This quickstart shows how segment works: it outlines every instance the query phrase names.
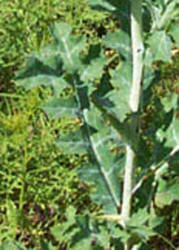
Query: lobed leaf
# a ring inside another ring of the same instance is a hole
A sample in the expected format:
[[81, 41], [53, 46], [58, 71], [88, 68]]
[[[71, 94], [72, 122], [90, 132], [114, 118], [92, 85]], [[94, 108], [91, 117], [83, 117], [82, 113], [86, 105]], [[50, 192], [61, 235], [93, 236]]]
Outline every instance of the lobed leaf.
[[89, 158], [89, 164], [84, 167], [80, 168], [79, 174], [83, 181], [92, 183], [95, 187], [95, 192], [91, 195], [95, 202], [102, 204], [105, 212], [115, 214], [120, 204], [119, 198], [120, 196], [120, 185], [119, 180], [117, 174], [123, 166], [123, 162], [120, 163], [111, 153], [109, 142], [112, 137], [113, 136], [108, 128], [100, 121], [99, 116], [99, 112], [93, 108], [93, 111], [83, 110], [82, 115], [84, 124], [81, 129], [81, 131], [63, 136], [58, 140], [58, 146], [66, 152], [71, 153], [82, 154], [88, 152]]
[[173, 22], [171, 25], [169, 33], [171, 35], [175, 42], [177, 47], [179, 47], [179, 22]]
[[179, 149], [179, 120], [176, 120], [175, 117], [172, 123], [168, 129], [166, 130], [168, 131], [164, 131], [161, 133], [159, 134], [164, 138], [165, 138], [166, 142], [165, 140], [165, 146], [168, 147], [173, 148], [173, 152], [177, 152]]
[[53, 88], [56, 95], [59, 95], [68, 85], [68, 83], [61, 77], [60, 77], [53, 75], [38, 74], [37, 76], [27, 77], [29, 78], [24, 78], [18, 81], [18, 85], [19, 85], [27, 89], [27, 90], [35, 87], [42, 86], [46, 86], [51, 87]]
[[111, 12], [119, 19], [123, 30], [127, 30], [129, 33], [130, 21], [130, 1], [128, 0], [123, 1], [109, 0], [110, 1], [104, 0], [88, 0], [90, 5], [94, 8], [104, 10]]
[[130, 60], [132, 58], [131, 51], [131, 43], [130, 38], [128, 34], [122, 30], [117, 31], [112, 33], [109, 33], [104, 37], [102, 42], [107, 48], [116, 49], [126, 60]]
[[77, 107], [77, 104], [74, 98], [73, 97], [71, 98], [66, 99], [58, 98], [52, 98], [47, 102], [44, 104], [43, 108], [44, 110], [52, 120], [54, 118], [71, 117], [77, 117], [79, 111]]
[[81, 67], [80, 72], [80, 80], [84, 82], [94, 81], [96, 79], [100, 79], [102, 76], [104, 69], [104, 67], [106, 63], [106, 59], [103, 54], [103, 56], [100, 57], [96, 59], [94, 59], [87, 65], [85, 64]]
[[64, 64], [64, 68], [67, 70], [71, 71], [75, 71], [79, 67], [80, 63], [80, 53], [84, 48], [86, 44], [85, 37], [81, 35], [77, 36], [73, 36], [71, 33], [72, 29], [68, 24], [64, 23], [61, 23], [57, 24], [56, 22], [52, 31], [54, 36], [56, 40], [57, 51], [62, 59]]
[[80, 129], [76, 131], [75, 132], [66, 134], [67, 135], [60, 136], [56, 142], [57, 144], [64, 153], [71, 154], [86, 154], [87, 152], [88, 146], [89, 148], [89, 143], [84, 140], [83, 137], [81, 129]]
[[166, 33], [165, 31], [156, 31], [149, 37], [148, 41], [147, 41], [150, 47], [154, 62], [160, 60], [166, 62], [171, 61], [171, 56], [172, 42], [170, 38]]
[[127, 116], [131, 111], [129, 105], [129, 101], [131, 82], [131, 73], [132, 75], [131, 69], [131, 65], [127, 63], [122, 63], [122, 64], [119, 69], [114, 72], [112, 77], [111, 79], [111, 83], [114, 88], [114, 89], [108, 92], [103, 96], [100, 96], [100, 92], [96, 92], [94, 96], [96, 104], [104, 110], [106, 110], [108, 114], [112, 115], [112, 116], [118, 120], [118, 121], [123, 122]]
[[172, 204], [172, 202], [177, 201], [179, 201], [179, 183], [175, 183], [169, 186], [165, 183], [165, 186], [160, 190], [158, 190], [157, 194], [156, 192], [155, 201], [157, 206], [161, 208], [165, 207], [163, 206], [168, 206]]
[[118, 177], [117, 172], [119, 173], [121, 167], [122, 167], [120, 163], [110, 151], [109, 143], [110, 135], [111, 137], [110, 131], [107, 131], [106, 126], [100, 120], [96, 118], [95, 109], [92, 111], [85, 111], [85, 117], [86, 123], [91, 125], [97, 131], [93, 133], [89, 136], [90, 143], [92, 151], [92, 155], [91, 162], [93, 162], [87, 172], [84, 167], [83, 171], [88, 180], [94, 182], [97, 192], [93, 194], [93, 197], [96, 202], [100, 201], [103, 204], [105, 212], [110, 213], [116, 213], [120, 203], [119, 199], [120, 195], [120, 185]]

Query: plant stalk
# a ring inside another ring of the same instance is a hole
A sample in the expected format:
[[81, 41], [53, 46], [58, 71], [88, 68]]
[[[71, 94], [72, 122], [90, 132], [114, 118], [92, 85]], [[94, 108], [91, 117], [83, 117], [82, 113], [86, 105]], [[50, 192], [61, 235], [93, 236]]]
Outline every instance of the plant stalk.
[[131, 34], [132, 44], [133, 64], [133, 72], [132, 85], [130, 99], [129, 101], [132, 112], [137, 112], [139, 108], [140, 95], [141, 89], [142, 74], [143, 68], [143, 56], [144, 48], [142, 34], [142, 0], [131, 0]]
[[[142, 0], [131, 0], [131, 32], [133, 63], [133, 71], [131, 91], [129, 101], [130, 106], [132, 113], [137, 113], [139, 109], [140, 94], [141, 90], [141, 86], [143, 66], [143, 52], [144, 50], [142, 34]], [[130, 217], [131, 210], [132, 190], [133, 186], [132, 185], [134, 166], [135, 153], [130, 145], [126, 145], [126, 159], [124, 179], [123, 192], [122, 210], [121, 214], [123, 227], [125, 227], [127, 221]], [[127, 242], [125, 246], [125, 250], [131, 249], [129, 242]], [[132, 124], [137, 128], [137, 121], [134, 117]], [[137, 129], [134, 130], [136, 134], [136, 139], [138, 136]]]

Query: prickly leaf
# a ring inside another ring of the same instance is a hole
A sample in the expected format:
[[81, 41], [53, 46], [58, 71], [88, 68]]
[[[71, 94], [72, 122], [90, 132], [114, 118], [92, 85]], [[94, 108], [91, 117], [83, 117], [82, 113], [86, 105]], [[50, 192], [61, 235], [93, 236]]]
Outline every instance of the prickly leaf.
[[172, 37], [173, 38], [175, 42], [177, 47], [179, 47], [179, 22], [176, 22], [172, 23], [172, 24], [170, 28], [170, 31], [169, 32]]
[[171, 56], [172, 42], [170, 38], [166, 33], [165, 31], [155, 31], [151, 36], [148, 41], [153, 57], [153, 60], [156, 61], [161, 61], [159, 60], [166, 62], [171, 61]]
[[52, 31], [54, 36], [56, 40], [56, 43], [57, 51], [62, 59], [64, 64], [64, 68], [65, 70], [74, 71], [79, 67], [80, 63], [80, 52], [84, 49], [85, 45], [85, 37], [80, 35], [78, 36], [74, 36], [70, 33], [72, 33], [72, 27], [65, 23], [61, 23], [57, 24], [56, 22]]
[[104, 38], [102, 42], [107, 48], [116, 49], [126, 60], [130, 60], [131, 58], [131, 43], [129, 35], [125, 32], [121, 30], [111, 33], [108, 33]]
[[77, 104], [74, 98], [72, 97], [67, 99], [57, 98], [52, 98], [46, 102], [43, 106], [44, 111], [48, 114], [49, 117], [53, 119], [54, 118], [71, 117], [77, 117], [78, 115], [78, 111]]
[[130, 95], [131, 79], [132, 78], [131, 74], [131, 65], [127, 63], [122, 63], [122, 64], [118, 70], [114, 71], [113, 75], [111, 79], [111, 83], [114, 89], [108, 92], [104, 95], [100, 97], [100, 91], [99, 93], [97, 92], [95, 96], [95, 101], [96, 99], [97, 104], [107, 111], [107, 113], [112, 115], [114, 117], [121, 122], [123, 122], [128, 114], [130, 113], [129, 100]]
[[164, 181], [160, 181], [159, 184], [158, 190], [155, 197], [155, 201], [157, 206], [161, 208], [165, 207], [163, 206], [168, 206], [172, 204], [172, 202], [177, 201], [179, 201], [179, 184], [178, 182], [171, 185], [167, 184], [168, 183]]

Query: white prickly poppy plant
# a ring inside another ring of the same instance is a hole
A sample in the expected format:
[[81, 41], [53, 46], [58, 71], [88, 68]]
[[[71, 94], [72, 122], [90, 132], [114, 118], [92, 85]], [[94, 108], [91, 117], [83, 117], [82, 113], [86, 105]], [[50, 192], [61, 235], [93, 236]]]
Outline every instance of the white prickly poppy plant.
[[[121, 26], [120, 30], [113, 32], [108, 32], [102, 39], [101, 45], [92, 45], [87, 52], [87, 41], [83, 35], [73, 35], [72, 28], [66, 23], [55, 24], [52, 32], [55, 42], [38, 52], [31, 55], [24, 70], [19, 73], [16, 78], [17, 84], [29, 89], [40, 85], [49, 86], [54, 90], [54, 96], [44, 104], [44, 110], [50, 118], [78, 118], [81, 124], [75, 132], [61, 136], [57, 141], [58, 146], [67, 154], [88, 154], [88, 164], [80, 167], [79, 174], [82, 180], [95, 186], [95, 191], [91, 194], [94, 201], [102, 205], [106, 218], [115, 217], [126, 231], [126, 237], [124, 241], [125, 249], [131, 249], [133, 244], [131, 238], [133, 234], [138, 235], [139, 241], [146, 242], [154, 233], [151, 225], [150, 229], [145, 225], [146, 221], [140, 220], [140, 212], [148, 219], [146, 210], [140, 210], [131, 217], [132, 196], [140, 189], [151, 170], [157, 173], [163, 166], [167, 166], [173, 160], [178, 164], [179, 138], [178, 100], [177, 95], [159, 100], [161, 121], [156, 122], [157, 125], [141, 134], [141, 120], [144, 106], [151, 102], [151, 87], [156, 83], [157, 75], [154, 63], [159, 61], [172, 62], [172, 49], [178, 47], [178, 36], [179, 24], [178, 20], [179, 0], [131, 0], [89, 0], [92, 7], [107, 11], [119, 18]], [[109, 60], [105, 54], [106, 49], [114, 51], [120, 57], [120, 61], [112, 70], [109, 66]], [[65, 98], [61, 97], [62, 90], [72, 88], [73, 94]], [[146, 142], [152, 138], [153, 142], [152, 151]], [[139, 168], [138, 178], [135, 174], [135, 166]], [[158, 180], [159, 173], [154, 180]], [[118, 214], [121, 209], [121, 215]], [[138, 225], [135, 223], [139, 220]]]

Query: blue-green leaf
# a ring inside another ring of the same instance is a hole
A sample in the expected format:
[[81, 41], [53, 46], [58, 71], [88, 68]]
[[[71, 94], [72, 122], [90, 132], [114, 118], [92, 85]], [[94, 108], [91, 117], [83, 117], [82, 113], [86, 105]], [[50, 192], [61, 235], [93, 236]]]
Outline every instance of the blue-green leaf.
[[163, 206], [168, 206], [172, 204], [172, 202], [177, 201], [179, 201], [179, 183], [175, 183], [171, 185], [168, 185], [165, 181], [163, 185], [162, 184], [162, 189], [159, 185], [158, 192], [156, 194], [155, 199], [156, 205], [161, 208], [165, 207]]
[[18, 85], [22, 86], [28, 90], [29, 89], [40, 86], [48, 86], [53, 88], [56, 95], [59, 95], [62, 91], [62, 90], [68, 86], [68, 83], [61, 77], [60, 77], [53, 75], [38, 74], [37, 76], [33, 76], [26, 78], [25, 78], [18, 80]]
[[111, 33], [109, 33], [104, 37], [103, 41], [102, 41], [105, 46], [112, 49], [115, 49], [127, 60], [131, 59], [131, 44], [129, 35], [125, 32], [121, 30]]
[[89, 0], [89, 4], [92, 6], [99, 6], [105, 9], [110, 11], [114, 11], [116, 9], [114, 5], [110, 4], [108, 1], [104, 0]]
[[177, 47], [179, 47], [179, 22], [176, 22], [172, 23], [172, 24], [170, 28], [169, 34], [171, 35], [175, 42]]
[[166, 62], [171, 61], [171, 56], [172, 42], [170, 38], [166, 33], [165, 31], [156, 31], [149, 37], [148, 41], [147, 41], [150, 47], [152, 53], [153, 59], [153, 61], [161, 61], [159, 60]]
[[64, 153], [71, 154], [86, 154], [87, 152], [88, 146], [89, 148], [89, 143], [84, 140], [81, 129], [80, 129], [76, 131], [75, 132], [66, 134], [61, 136], [60, 137], [56, 142], [59, 147]]
[[174, 93], [172, 95], [170, 94], [169, 96], [163, 97], [161, 98], [161, 102], [163, 105], [166, 112], [170, 112], [173, 108], [173, 110], [177, 110], [178, 106], [178, 95]]
[[37, 52], [33, 53], [32, 56], [33, 56], [44, 65], [44, 66], [49, 67], [59, 73], [61, 72], [62, 68], [62, 61], [59, 55], [59, 53], [57, 49], [56, 44], [51, 44], [42, 48]]
[[130, 17], [130, 0], [120, 1], [108, 0], [88, 0], [90, 4], [93, 8], [104, 10], [111, 12], [118, 18], [119, 18], [121, 23], [122, 29], [127, 30], [129, 31]]
[[[143, 89], [146, 90], [152, 83], [154, 79], [156, 74], [154, 69], [153, 68], [153, 58], [152, 53], [150, 48], [148, 48], [147, 50], [146, 48], [144, 59], [144, 64], [143, 81]], [[144, 102], [146, 101], [145, 99]]]
[[64, 66], [66, 70], [74, 71], [75, 70], [79, 67], [80, 63], [80, 53], [84, 48], [86, 43], [85, 42], [85, 37], [80, 35], [81, 36], [75, 36], [71, 35], [72, 29], [68, 24], [64, 23], [56, 23], [52, 31], [57, 43], [57, 51], [62, 59], [63, 59]]
[[131, 69], [131, 65], [127, 63], [123, 63], [118, 70], [114, 71], [113, 75], [111, 79], [111, 82], [114, 88], [115, 89], [108, 92], [108, 93], [103, 96], [100, 96], [100, 93], [96, 95], [95, 96], [96, 103], [104, 109], [110, 114], [114, 117], [121, 122], [123, 122], [128, 114], [131, 112], [129, 105], [129, 100], [132, 74]]
[[123, 167], [123, 162], [120, 163], [110, 151], [110, 146], [109, 142], [110, 140], [110, 136], [109, 132], [107, 128], [97, 116], [99, 116], [99, 112], [94, 109], [91, 111], [84, 110], [84, 117], [86, 125], [86, 129], [87, 137], [89, 141], [90, 148], [89, 149], [90, 158], [90, 162], [89, 166], [84, 167], [80, 169], [80, 175], [84, 181], [93, 183], [95, 187], [96, 191], [92, 195], [93, 199], [98, 203], [102, 204], [105, 212], [109, 214], [109, 213], [116, 214], [120, 203], [119, 196], [120, 198], [120, 184], [117, 173], [119, 173], [121, 168]]
[[164, 145], [167, 147], [172, 149], [172, 152], [173, 154], [179, 151], [179, 119], [178, 119], [175, 117], [173, 117], [173, 119], [170, 125], [167, 129], [168, 130], [159, 129], [157, 133], [158, 138], [162, 141], [164, 141]]
[[51, 119], [55, 118], [70, 117], [77, 117], [78, 115], [79, 110], [78, 110], [76, 102], [74, 98], [63, 99], [61, 98], [51, 98], [49, 101], [44, 104], [43, 108], [45, 112], [46, 112]]
[[104, 67], [107, 61], [104, 55], [100, 57], [92, 60], [88, 65], [85, 64], [81, 67], [80, 72], [80, 77], [81, 81], [87, 82], [91, 81], [91, 82], [95, 80], [96, 79], [100, 79], [103, 73], [104, 69]]

